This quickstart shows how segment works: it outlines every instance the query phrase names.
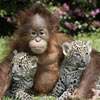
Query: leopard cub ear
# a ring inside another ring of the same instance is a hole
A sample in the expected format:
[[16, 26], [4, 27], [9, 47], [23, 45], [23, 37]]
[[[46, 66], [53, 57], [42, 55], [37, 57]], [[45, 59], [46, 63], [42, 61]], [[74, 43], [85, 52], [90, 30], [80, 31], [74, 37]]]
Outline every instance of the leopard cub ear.
[[90, 53], [92, 50], [92, 40], [88, 40], [86, 44]]
[[35, 61], [37, 64], [38, 60], [38, 57], [34, 56], [32, 56], [31, 59], [31, 61]]
[[18, 50], [14, 50], [13, 53], [15, 55], [17, 55], [18, 52], [16, 51]]
[[30, 64], [29, 62], [30, 66], [31, 69], [32, 67], [32, 69], [37, 67], [38, 59], [36, 56], [31, 56], [31, 58], [29, 60]]
[[64, 42], [62, 45], [62, 46], [63, 53], [66, 57], [68, 54], [71, 49], [71, 44], [67, 42]]

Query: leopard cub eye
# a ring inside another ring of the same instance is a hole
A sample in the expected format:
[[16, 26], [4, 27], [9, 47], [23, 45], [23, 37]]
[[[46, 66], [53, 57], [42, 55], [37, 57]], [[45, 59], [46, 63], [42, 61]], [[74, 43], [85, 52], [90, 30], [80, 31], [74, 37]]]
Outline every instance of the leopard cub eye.
[[88, 55], [88, 53], [85, 54]]
[[75, 53], [76, 56], [82, 56], [78, 53]]
[[78, 53], [75, 53], [75, 57], [76, 56], [80, 57], [82, 55]]
[[14, 65], [14, 63], [11, 63], [12, 68]]
[[21, 65], [19, 65], [19, 68], [21, 68]]

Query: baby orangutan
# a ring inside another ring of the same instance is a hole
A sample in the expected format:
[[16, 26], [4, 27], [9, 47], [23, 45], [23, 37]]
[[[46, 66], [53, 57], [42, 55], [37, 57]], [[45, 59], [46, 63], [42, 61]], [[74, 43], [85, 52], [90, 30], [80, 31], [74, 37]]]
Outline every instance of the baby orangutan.
[[18, 18], [18, 23], [17, 28], [18, 28], [15, 34], [15, 37], [9, 41], [10, 43], [10, 47], [11, 49], [8, 55], [5, 59], [0, 65], [0, 100], [1, 100], [5, 92], [8, 87], [8, 84], [10, 79], [8, 78], [8, 74], [11, 68], [11, 62], [13, 58], [13, 52], [15, 49], [19, 52], [17, 53], [24, 52], [28, 53], [32, 56], [36, 56], [38, 59], [37, 70], [35, 75], [34, 86], [32, 90], [36, 94], [48, 94], [53, 88], [59, 76], [60, 63], [61, 63], [63, 59], [63, 55], [61, 47], [62, 43], [66, 41], [66, 42], [70, 42], [73, 40], [69, 38], [68, 38], [63, 34], [61, 34], [57, 33], [56, 29], [57, 25], [57, 20], [50, 12], [40, 5], [36, 4], [32, 4], [31, 6], [23, 11], [20, 12]]

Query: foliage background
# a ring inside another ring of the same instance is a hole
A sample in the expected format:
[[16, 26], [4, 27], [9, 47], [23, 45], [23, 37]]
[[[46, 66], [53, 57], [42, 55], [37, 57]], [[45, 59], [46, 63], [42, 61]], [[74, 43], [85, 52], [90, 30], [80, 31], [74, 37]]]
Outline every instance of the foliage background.
[[98, 33], [100, 30], [100, 0], [0, 0], [0, 35], [11, 35], [15, 31], [16, 27], [17, 14], [19, 11], [24, 9], [24, 7], [25, 7], [31, 3], [41, 3], [50, 11], [54, 14], [59, 21], [60, 25], [58, 26], [58, 30], [61, 32], [66, 32], [71, 35], [76, 35], [80, 33], [97, 31]]

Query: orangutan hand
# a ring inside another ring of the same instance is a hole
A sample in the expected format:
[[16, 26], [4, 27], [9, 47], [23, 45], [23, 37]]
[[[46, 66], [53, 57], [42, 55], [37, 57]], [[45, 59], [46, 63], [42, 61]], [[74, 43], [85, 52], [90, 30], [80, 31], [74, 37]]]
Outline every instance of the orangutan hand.
[[74, 100], [72, 99], [76, 100], [79, 100], [79, 96], [77, 94], [78, 89], [76, 89], [73, 94], [69, 93], [68, 92], [68, 97], [67, 95], [66, 100]]
[[92, 98], [88, 100], [95, 100], [100, 99], [100, 90], [94, 89], [92, 89], [93, 94], [94, 94]]

